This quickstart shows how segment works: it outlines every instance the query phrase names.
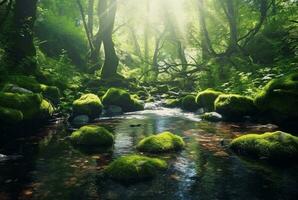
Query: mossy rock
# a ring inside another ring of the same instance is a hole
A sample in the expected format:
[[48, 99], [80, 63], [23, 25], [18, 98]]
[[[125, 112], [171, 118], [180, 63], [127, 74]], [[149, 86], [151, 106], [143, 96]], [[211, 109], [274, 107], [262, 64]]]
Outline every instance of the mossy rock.
[[23, 119], [23, 113], [21, 111], [14, 109], [4, 107], [0, 106], [0, 121], [3, 123], [10, 125], [16, 124], [20, 123]]
[[183, 110], [194, 112], [197, 111], [198, 107], [199, 109], [197, 102], [196, 104], [196, 100], [195, 96], [191, 95], [188, 95], [184, 97], [181, 100], [181, 106]]
[[54, 109], [52, 105], [47, 101], [43, 99], [42, 95], [38, 94], [24, 94], [10, 93], [6, 93], [0, 92], [0, 106], [1, 106], [8, 109], [13, 109], [21, 112], [23, 116], [23, 120], [27, 121], [42, 120], [46, 119], [50, 117], [54, 111]]
[[159, 134], [150, 136], [143, 139], [138, 143], [137, 148], [139, 151], [153, 153], [160, 153], [164, 152], [175, 151], [180, 150], [184, 148], [185, 144], [183, 140], [180, 136], [175, 135], [169, 132], [164, 132]]
[[181, 100], [179, 99], [168, 99], [166, 100], [165, 101], [164, 106], [170, 108], [181, 107]]
[[209, 112], [214, 111], [214, 103], [218, 96], [224, 93], [217, 91], [216, 91], [212, 89], [208, 89], [198, 93], [196, 97], [196, 103], [197, 103], [199, 107], [203, 108], [204, 110]]
[[213, 112], [208, 112], [206, 113], [205, 113], [201, 115], [200, 114], [201, 119], [212, 122], [217, 122], [222, 121], [222, 117], [219, 113]]
[[245, 155], [250, 156], [256, 158], [266, 158], [272, 161], [277, 161], [285, 160], [297, 162], [298, 156], [298, 137], [294, 136], [290, 134], [279, 131], [275, 132], [270, 132], [262, 134], [248, 134], [237, 138], [233, 140], [230, 144], [230, 148], [235, 152], [241, 155]]
[[[55, 104], [59, 103], [61, 95], [59, 88], [55, 86], [49, 86], [44, 84], [40, 84], [34, 77], [28, 76], [23, 76], [17, 75], [19, 76], [9, 76], [6, 81], [8, 83], [14, 84], [18, 86], [26, 89], [31, 91], [35, 93], [41, 93], [45, 98], [49, 100], [53, 103]], [[7, 90], [4, 92], [12, 92]]]
[[163, 160], [155, 158], [145, 157], [147, 156], [131, 155], [127, 155], [129, 156], [124, 156], [117, 159], [110, 164], [109, 165], [105, 170], [105, 174], [109, 177], [115, 180], [123, 182], [135, 182], [143, 180], [150, 179], [157, 175], [159, 171], [167, 169], [167, 163]]
[[143, 110], [144, 108], [144, 106], [135, 99], [131, 97], [131, 96], [129, 93], [122, 89], [116, 88], [110, 88], [105, 94], [102, 98], [102, 102], [105, 107], [111, 106], [112, 105], [121, 107], [124, 112], [129, 112]]
[[215, 104], [215, 111], [221, 114], [225, 119], [230, 120], [236, 121], [240, 120], [245, 116], [249, 116], [254, 115], [257, 111], [257, 110], [252, 99], [244, 96], [232, 94], [226, 94], [222, 95], [221, 95], [216, 99]]
[[114, 141], [114, 137], [112, 133], [111, 133], [106, 129], [102, 127], [93, 125], [88, 125], [82, 127], [76, 131], [71, 134], [70, 138], [73, 143], [73, 144], [85, 146], [102, 147], [112, 146]]
[[85, 94], [83, 95], [78, 99], [73, 102], [73, 113], [75, 116], [78, 115], [86, 115], [90, 117], [92, 119], [99, 117], [100, 113], [101, 114], [103, 106], [101, 102], [101, 101], [97, 95], [93, 94], [89, 93], [91, 94]]
[[278, 123], [288, 123], [292, 122], [296, 126], [298, 119], [298, 73], [294, 73], [284, 77], [270, 81], [258, 95], [255, 99], [255, 104], [265, 117]]

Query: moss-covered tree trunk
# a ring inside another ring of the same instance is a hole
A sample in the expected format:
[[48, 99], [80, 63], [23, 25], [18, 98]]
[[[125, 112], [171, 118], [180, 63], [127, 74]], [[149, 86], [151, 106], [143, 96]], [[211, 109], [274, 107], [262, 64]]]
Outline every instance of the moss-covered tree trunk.
[[119, 60], [116, 54], [114, 43], [112, 37], [115, 19], [117, 7], [117, 0], [104, 0], [102, 1], [102, 5], [105, 9], [106, 8], [102, 18], [101, 25], [100, 23], [103, 32], [102, 33], [102, 39], [104, 47], [105, 55], [105, 59], [101, 74], [101, 78], [105, 79], [116, 76], [117, 74], [117, 70], [119, 62]]
[[33, 40], [33, 29], [36, 18], [37, 0], [15, 0], [14, 13], [13, 22], [14, 20], [13, 32], [10, 38], [10, 44], [6, 50], [8, 56], [8, 60], [10, 63], [10, 70], [14, 71], [18, 71], [27, 74], [33, 74], [37, 71], [36, 57], [36, 51]]

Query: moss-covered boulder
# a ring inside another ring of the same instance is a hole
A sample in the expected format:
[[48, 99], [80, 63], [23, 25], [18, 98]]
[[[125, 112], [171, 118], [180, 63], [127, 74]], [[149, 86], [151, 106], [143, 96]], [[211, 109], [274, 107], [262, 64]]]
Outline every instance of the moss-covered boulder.
[[23, 113], [20, 111], [15, 109], [7, 108], [0, 106], [0, 121], [3, 123], [10, 125], [16, 124], [20, 123], [23, 119]]
[[250, 134], [242, 136], [235, 139], [230, 143], [230, 148], [235, 152], [241, 155], [245, 155], [250, 156], [256, 158], [266, 158], [272, 161], [276, 161], [287, 160], [297, 162], [298, 156], [298, 137], [294, 136], [290, 134], [279, 131], [275, 132], [270, 132], [262, 134]]
[[73, 102], [73, 113], [75, 116], [80, 115], [86, 115], [90, 117], [92, 119], [99, 117], [100, 113], [101, 114], [103, 106], [98, 96], [94, 94], [84, 94], [78, 99]]
[[129, 156], [124, 156], [117, 159], [110, 164], [105, 170], [105, 174], [109, 177], [115, 180], [123, 182], [128, 182], [139, 181], [143, 180], [150, 179], [157, 175], [159, 171], [167, 169], [167, 163], [163, 160], [155, 158], [145, 157], [147, 156], [131, 155], [127, 155]]
[[71, 134], [70, 138], [73, 143], [73, 144], [85, 146], [101, 147], [105, 147], [110, 146], [112, 145], [114, 141], [114, 137], [112, 133], [111, 133], [106, 129], [102, 127], [93, 125], [88, 125], [82, 127], [76, 131]]
[[144, 108], [144, 106], [135, 99], [131, 97], [131, 96], [129, 93], [122, 89], [116, 88], [110, 88], [105, 94], [102, 98], [102, 102], [105, 107], [111, 106], [112, 105], [121, 107], [124, 112], [129, 112], [143, 110]]
[[10, 93], [0, 92], [0, 106], [4, 109], [2, 113], [2, 116], [9, 115], [13, 118], [16, 117], [17, 121], [21, 119], [21, 114], [19, 113], [22, 113], [22, 120], [26, 121], [43, 120], [47, 119], [51, 116], [54, 110], [53, 106], [47, 101], [39, 94], [26, 94]]
[[195, 96], [191, 95], [188, 95], [184, 97], [181, 100], [181, 106], [183, 110], [194, 112], [197, 111], [198, 107], [199, 109], [197, 102], [196, 104], [196, 100]]
[[34, 77], [28, 76], [22, 76], [20, 75], [16, 76], [11, 76], [7, 77], [7, 81], [6, 79], [7, 84], [2, 91], [7, 92], [20, 93], [17, 91], [12, 91], [13, 87], [11, 87], [11, 84], [15, 85], [33, 92], [36, 93], [41, 93], [45, 98], [49, 100], [53, 103], [55, 104], [59, 103], [61, 95], [59, 88], [55, 86], [49, 86], [44, 84], [40, 84]]
[[225, 119], [230, 120], [239, 120], [243, 118], [245, 116], [250, 116], [255, 114], [256, 112], [256, 108], [252, 99], [244, 96], [232, 94], [228, 94], [226, 95], [220, 95], [216, 100], [214, 104], [215, 104], [215, 111], [221, 114]]
[[183, 140], [180, 136], [175, 135], [169, 132], [164, 132], [159, 134], [150, 136], [143, 139], [138, 143], [137, 148], [139, 151], [153, 153], [160, 153], [164, 152], [175, 151], [180, 150], [184, 148], [185, 144]]
[[296, 125], [298, 120], [298, 73], [296, 73], [277, 79], [273, 80], [266, 85], [263, 90], [259, 93], [255, 99], [255, 104], [262, 113], [262, 115], [271, 120], [278, 123], [291, 124]]
[[166, 99], [164, 103], [164, 106], [170, 108], [181, 107], [181, 100], [179, 99]]
[[200, 114], [201, 119], [212, 122], [217, 122], [222, 120], [222, 115], [218, 114], [220, 113], [212, 112], [207, 112], [205, 113], [201, 115]]
[[209, 112], [214, 111], [214, 103], [218, 96], [224, 93], [217, 91], [216, 91], [212, 89], [208, 89], [198, 93], [196, 97], [196, 103], [197, 103], [199, 107], [203, 108], [204, 110]]

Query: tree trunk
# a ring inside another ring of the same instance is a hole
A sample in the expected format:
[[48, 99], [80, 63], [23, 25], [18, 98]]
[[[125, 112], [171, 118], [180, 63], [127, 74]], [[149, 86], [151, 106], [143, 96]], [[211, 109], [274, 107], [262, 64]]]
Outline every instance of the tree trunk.
[[117, 0], [103, 0], [102, 3], [103, 8], [105, 8], [105, 12], [103, 14], [102, 20], [100, 25], [102, 29], [103, 33], [102, 37], [104, 48], [105, 55], [105, 59], [101, 74], [101, 78], [105, 79], [116, 76], [117, 74], [117, 70], [119, 62], [119, 60], [116, 54], [116, 53], [112, 36], [114, 25], [116, 15], [117, 5]]
[[205, 60], [211, 56], [209, 55], [215, 55], [215, 51], [213, 50], [206, 24], [205, 15], [205, 13], [204, 0], [198, 0], [199, 12], [199, 19], [200, 25], [201, 39], [202, 55], [202, 59]]
[[94, 10], [94, 0], [88, 0], [88, 21], [87, 25], [91, 39], [93, 40], [93, 26]]
[[16, 0], [14, 10], [14, 32], [10, 38], [12, 46], [8, 47], [7, 52], [8, 58], [12, 65], [11, 68], [13, 70], [19, 71], [26, 74], [35, 74], [37, 71], [37, 66], [35, 57], [36, 55], [36, 51], [33, 40], [33, 30], [36, 17], [37, 0]]
[[226, 13], [229, 25], [230, 32], [229, 45], [228, 49], [226, 50], [230, 53], [236, 52], [238, 49], [238, 42], [237, 44], [238, 38], [238, 31], [236, 13], [236, 8], [237, 10], [234, 0], [226, 0], [227, 8]]
[[[144, 36], [144, 58], [145, 62], [143, 72], [144, 72], [148, 71], [150, 66], [149, 65], [149, 47], [149, 19], [150, 5], [149, 0], [146, 0], [146, 15], [145, 19]], [[147, 76], [144, 77], [145, 81], [147, 81]]]

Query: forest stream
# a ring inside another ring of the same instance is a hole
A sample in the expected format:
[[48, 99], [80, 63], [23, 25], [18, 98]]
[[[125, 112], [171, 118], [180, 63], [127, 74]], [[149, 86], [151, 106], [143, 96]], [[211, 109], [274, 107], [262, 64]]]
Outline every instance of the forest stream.
[[[298, 165], [286, 168], [268, 165], [265, 161], [254, 161], [243, 158], [237, 156], [228, 149], [227, 145], [232, 138], [248, 132], [260, 132], [276, 130], [276, 126], [245, 123], [208, 122], [202, 121], [197, 115], [180, 110], [147, 105], [147, 110], [134, 112], [112, 117], [102, 118], [93, 122], [112, 130], [115, 134], [115, 143], [112, 149], [101, 153], [95, 152], [83, 152], [73, 147], [68, 139], [71, 129], [62, 119], [58, 119], [50, 125], [40, 130], [36, 136], [22, 139], [6, 144], [0, 152], [9, 155], [14, 155], [4, 162], [0, 162], [0, 199], [70, 199], [74, 200], [89, 199], [143, 199], [184, 200], [197, 199], [201, 200], [214, 199], [294, 199], [298, 196]], [[186, 148], [180, 152], [155, 155], [168, 161], [170, 167], [165, 171], [161, 172], [155, 179], [132, 184], [120, 184], [102, 176], [101, 171], [114, 159], [127, 154], [137, 153], [135, 146], [140, 139], [151, 134], [158, 133], [163, 131], [170, 131], [183, 137], [186, 143]]]

